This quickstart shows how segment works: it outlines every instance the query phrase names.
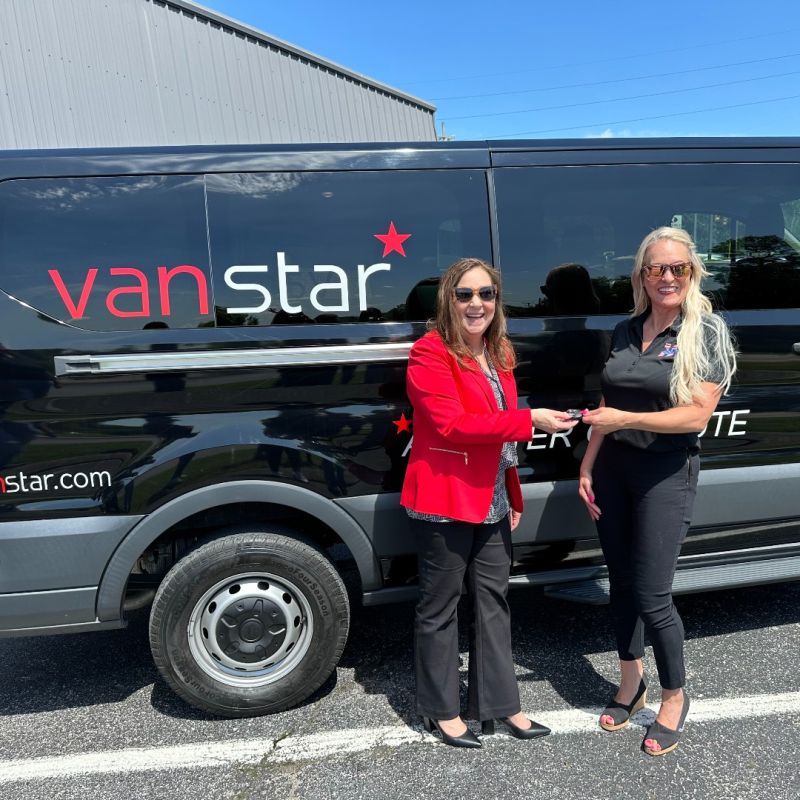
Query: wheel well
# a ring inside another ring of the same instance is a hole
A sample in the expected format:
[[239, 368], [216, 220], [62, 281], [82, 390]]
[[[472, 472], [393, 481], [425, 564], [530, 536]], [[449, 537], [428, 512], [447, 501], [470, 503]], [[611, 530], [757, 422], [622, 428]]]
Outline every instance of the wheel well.
[[359, 572], [350, 550], [334, 530], [314, 516], [296, 508], [273, 503], [259, 503], [251, 502], [219, 505], [186, 517], [161, 533], [138, 557], [127, 581], [125, 607], [129, 610], [149, 603], [157, 587], [170, 568], [187, 553], [203, 544], [220, 529], [250, 525], [262, 527], [274, 524], [297, 531], [299, 537], [317, 546], [334, 564], [345, 582], [351, 597], [361, 597], [361, 584]]

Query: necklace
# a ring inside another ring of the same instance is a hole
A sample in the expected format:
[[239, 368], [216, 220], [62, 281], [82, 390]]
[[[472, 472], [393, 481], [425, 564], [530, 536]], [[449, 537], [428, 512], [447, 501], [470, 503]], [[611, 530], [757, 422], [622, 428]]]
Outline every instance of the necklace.
[[471, 354], [473, 358], [477, 359], [481, 356], [487, 354], [487, 348], [485, 343], [483, 343], [481, 349], [477, 351], [470, 347], [469, 349]]
[[[652, 339], [664, 330], [672, 326], [677, 318], [677, 315], [670, 320], [666, 325], [660, 327], [655, 325], [652, 315], [645, 320], [643, 327], [643, 332], [647, 338]], [[647, 337], [648, 329], [652, 330], [652, 335]]]

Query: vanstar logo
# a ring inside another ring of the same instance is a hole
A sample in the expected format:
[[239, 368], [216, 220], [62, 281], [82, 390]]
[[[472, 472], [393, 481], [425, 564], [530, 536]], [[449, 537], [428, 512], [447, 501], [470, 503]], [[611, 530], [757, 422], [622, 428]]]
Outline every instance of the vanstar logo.
[[[355, 282], [359, 312], [368, 309], [368, 281], [375, 273], [392, 270], [391, 262], [385, 261], [368, 264], [356, 263], [354, 274], [340, 265], [328, 264], [313, 264], [310, 268], [292, 262], [286, 251], [277, 251], [274, 264], [236, 264], [224, 270], [223, 279], [227, 287], [243, 294], [243, 304], [226, 308], [229, 313], [261, 313], [273, 307], [273, 295], [277, 293], [279, 308], [292, 315], [305, 311], [299, 299], [289, 298], [288, 277], [309, 270], [323, 280], [316, 281], [310, 291], [307, 300], [317, 312], [350, 312], [350, 283]], [[108, 269], [109, 276], [127, 283], [113, 287], [105, 296], [105, 306], [109, 313], [117, 318], [150, 317], [152, 308], [157, 308], [159, 317], [168, 319], [172, 314], [170, 287], [174, 280], [191, 281], [196, 290], [198, 312], [207, 316], [210, 306], [209, 289], [205, 274], [196, 266], [183, 264], [171, 267], [158, 266], [154, 282], [143, 270], [133, 267], [112, 267]], [[93, 291], [100, 268], [88, 268], [81, 287], [69, 289], [59, 269], [49, 269], [48, 273], [70, 318], [79, 319], [83, 317]], [[382, 260], [394, 252], [406, 258], [404, 244], [413, 234], [398, 232], [394, 221], [390, 221], [386, 232], [371, 235], [383, 244]], [[277, 286], [268, 287], [265, 279], [271, 274], [275, 274]], [[125, 297], [129, 308], [120, 308], [118, 300]], [[261, 280], [254, 280], [255, 275], [264, 276]]]

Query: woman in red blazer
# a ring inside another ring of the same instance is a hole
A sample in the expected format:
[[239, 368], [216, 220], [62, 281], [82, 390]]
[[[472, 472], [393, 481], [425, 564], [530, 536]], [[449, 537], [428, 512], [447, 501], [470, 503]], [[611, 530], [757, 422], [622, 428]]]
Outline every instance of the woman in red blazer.
[[494, 732], [494, 719], [500, 719], [514, 736], [527, 740], [550, 732], [522, 715], [511, 650], [509, 607], [506, 599], [511, 558], [511, 531], [518, 525], [523, 505], [516, 465], [516, 442], [531, 440], [534, 426], [548, 432], [568, 430], [576, 424], [566, 413], [545, 409], [517, 409], [517, 393], [512, 371], [515, 361], [500, 300], [500, 274], [483, 260], [465, 257], [451, 266], [441, 278], [437, 298], [437, 314], [431, 330], [411, 348], [407, 379], [408, 394], [414, 409], [414, 439], [401, 497], [418, 542], [420, 591], [415, 621], [416, 706], [428, 731], [438, 728], [446, 744], [480, 748], [480, 742], [461, 720], [459, 705], [459, 662], [457, 607], [465, 574], [472, 601], [474, 621], [470, 636], [468, 717], [483, 720], [483, 733]]

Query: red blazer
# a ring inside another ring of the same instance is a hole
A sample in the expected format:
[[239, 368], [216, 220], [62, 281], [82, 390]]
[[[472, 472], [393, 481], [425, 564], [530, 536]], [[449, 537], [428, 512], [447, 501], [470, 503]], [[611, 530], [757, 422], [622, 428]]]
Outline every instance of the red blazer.
[[[415, 343], [410, 350], [406, 389], [413, 408], [413, 442], [400, 500], [402, 505], [413, 510], [474, 523], [482, 523], [489, 512], [503, 441], [529, 441], [532, 436], [531, 410], [517, 409], [517, 389], [512, 373], [498, 371], [509, 411], [499, 410], [490, 383], [481, 370], [462, 367], [446, 347], [437, 332], [431, 331]], [[512, 509], [521, 512], [524, 505], [516, 468], [506, 471], [506, 484]]]

